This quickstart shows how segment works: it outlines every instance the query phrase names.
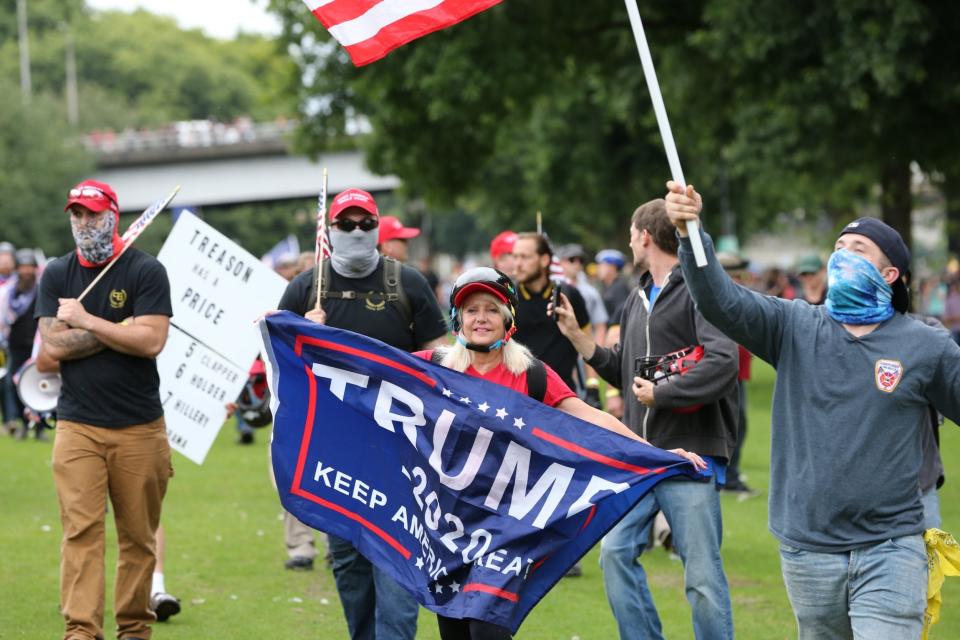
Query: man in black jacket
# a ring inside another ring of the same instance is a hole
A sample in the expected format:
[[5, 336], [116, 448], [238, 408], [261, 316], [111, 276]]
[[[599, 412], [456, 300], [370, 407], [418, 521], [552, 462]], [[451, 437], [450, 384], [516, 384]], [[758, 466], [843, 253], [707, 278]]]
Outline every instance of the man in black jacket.
[[[590, 366], [609, 383], [622, 389], [625, 400], [624, 423], [657, 447], [687, 449], [703, 455], [714, 478], [707, 483], [678, 479], [661, 482], [604, 538], [600, 553], [606, 589], [622, 638], [662, 638], [661, 625], [646, 582], [645, 571], [637, 560], [648, 545], [653, 517], [662, 510], [671, 527], [674, 545], [684, 562], [686, 593], [691, 606], [696, 638], [725, 639], [734, 637], [729, 591], [720, 555], [722, 524], [718, 491], [736, 442], [738, 346], [704, 320], [695, 307], [684, 283], [677, 256], [678, 242], [661, 198], [640, 206], [632, 217], [630, 243], [635, 263], [642, 275], [639, 289], [631, 293], [623, 308], [620, 342], [610, 349], [598, 346], [579, 328], [565, 299], [559, 312], [561, 329]], [[650, 367], [660, 356], [702, 345], [702, 359], [691, 356]], [[635, 375], [637, 363], [648, 365], [644, 377]]]

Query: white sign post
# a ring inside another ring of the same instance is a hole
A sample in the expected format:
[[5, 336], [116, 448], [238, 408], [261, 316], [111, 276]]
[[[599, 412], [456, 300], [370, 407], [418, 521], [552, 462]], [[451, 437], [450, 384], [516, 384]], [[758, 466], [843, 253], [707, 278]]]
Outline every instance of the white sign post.
[[189, 212], [183, 212], [174, 226], [158, 255], [170, 279], [173, 314], [168, 342], [157, 360], [161, 383], [161, 393], [171, 447], [198, 464], [202, 463], [226, 417], [226, 404], [235, 401], [248, 377], [248, 372], [260, 349], [260, 340], [254, 321], [266, 311], [276, 308], [288, 282], [240, 246]]

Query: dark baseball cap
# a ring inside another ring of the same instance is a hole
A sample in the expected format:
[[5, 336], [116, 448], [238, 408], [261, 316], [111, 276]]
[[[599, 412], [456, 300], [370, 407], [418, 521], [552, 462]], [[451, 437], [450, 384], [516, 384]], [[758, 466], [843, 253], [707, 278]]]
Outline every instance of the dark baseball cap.
[[910, 274], [911, 255], [908, 248], [900, 234], [890, 226], [878, 219], [870, 217], [862, 217], [846, 225], [839, 235], [858, 234], [867, 237], [877, 245], [893, 266], [899, 270], [901, 275], [891, 286], [893, 291], [893, 305], [896, 310], [905, 314], [909, 309], [909, 291], [901, 277]]

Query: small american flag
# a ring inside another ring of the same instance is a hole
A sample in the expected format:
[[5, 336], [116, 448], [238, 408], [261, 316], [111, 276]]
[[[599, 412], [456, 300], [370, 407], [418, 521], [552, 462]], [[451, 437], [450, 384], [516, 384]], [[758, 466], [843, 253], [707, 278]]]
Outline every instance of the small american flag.
[[317, 227], [317, 231], [315, 253], [315, 263], [319, 264], [321, 260], [329, 258], [331, 253], [327, 234], [326, 225], [327, 207], [326, 203], [327, 197], [327, 171], [325, 167], [323, 171], [323, 177], [321, 193], [318, 198]]
[[411, 41], [467, 19], [501, 2], [503, 0], [303, 0], [311, 12], [346, 50], [357, 67], [379, 60], [393, 50]]

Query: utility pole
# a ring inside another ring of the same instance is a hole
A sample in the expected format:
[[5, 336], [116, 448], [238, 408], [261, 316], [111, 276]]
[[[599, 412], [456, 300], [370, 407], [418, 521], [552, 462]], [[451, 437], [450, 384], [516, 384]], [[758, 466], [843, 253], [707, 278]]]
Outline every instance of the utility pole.
[[18, 18], [19, 47], [20, 51], [20, 74], [22, 98], [25, 105], [29, 104], [32, 91], [30, 69], [30, 62], [27, 27], [27, 0], [18, 0], [17, 4]]
[[79, 125], [79, 108], [77, 84], [76, 56], [74, 39], [70, 25], [66, 25], [65, 50], [66, 92], [67, 115], [69, 124], [75, 127]]

